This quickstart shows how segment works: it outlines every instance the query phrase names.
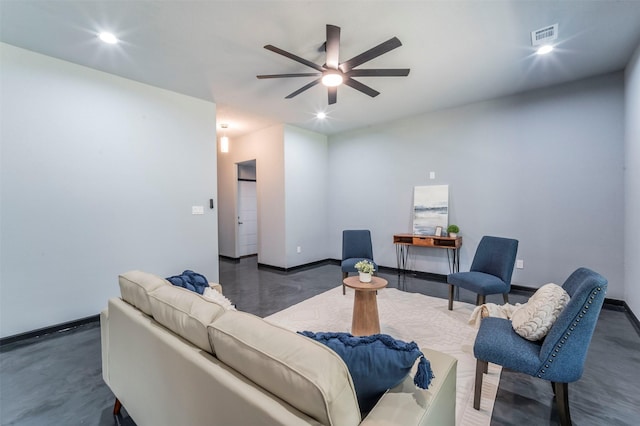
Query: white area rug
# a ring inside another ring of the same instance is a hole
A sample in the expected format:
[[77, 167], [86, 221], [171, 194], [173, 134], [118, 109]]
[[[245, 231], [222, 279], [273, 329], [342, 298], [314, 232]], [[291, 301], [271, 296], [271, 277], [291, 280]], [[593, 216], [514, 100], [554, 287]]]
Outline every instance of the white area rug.
[[[481, 411], [473, 410], [473, 391], [476, 360], [473, 355], [473, 345], [477, 330], [467, 322], [475, 306], [460, 302], [454, 302], [454, 311], [447, 311], [447, 300], [431, 297], [416, 293], [407, 293], [391, 287], [378, 291], [378, 304], [381, 332], [405, 341], [415, 341], [419, 347], [434, 349], [452, 355], [458, 359], [457, 378], [456, 424], [465, 426], [472, 425], [489, 425], [499, 381], [501, 367], [489, 363], [489, 374], [485, 375], [482, 392]], [[352, 315], [354, 290], [348, 288], [344, 297], [340, 286], [265, 318], [269, 321], [294, 331], [321, 331], [350, 332]]]

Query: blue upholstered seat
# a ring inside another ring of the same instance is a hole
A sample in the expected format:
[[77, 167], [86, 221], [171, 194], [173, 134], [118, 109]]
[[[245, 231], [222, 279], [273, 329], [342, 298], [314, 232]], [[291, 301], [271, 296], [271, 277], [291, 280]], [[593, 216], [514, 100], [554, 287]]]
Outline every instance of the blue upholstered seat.
[[484, 236], [478, 246], [469, 272], [461, 272], [450, 274], [446, 277], [449, 284], [449, 304], [448, 309], [452, 310], [453, 304], [454, 286], [460, 287], [477, 293], [476, 305], [485, 304], [485, 296], [489, 294], [503, 294], [505, 303], [508, 303], [508, 294], [510, 290], [511, 280], [518, 247], [518, 240], [491, 236]]
[[[371, 234], [369, 230], [344, 230], [343, 233], [341, 270], [343, 274], [343, 279], [347, 277], [349, 273], [356, 273], [355, 264], [360, 261], [366, 259], [373, 263], [376, 270], [378, 269], [373, 259], [373, 251], [372, 247]], [[345, 294], [345, 287], [343, 283], [343, 294]]]
[[482, 320], [474, 345], [474, 354], [477, 359], [474, 408], [479, 409], [483, 374], [487, 369], [488, 362], [552, 382], [556, 397], [561, 424], [571, 425], [568, 401], [568, 383], [577, 381], [582, 375], [587, 352], [607, 290], [607, 280], [597, 273], [586, 268], [579, 268], [571, 274], [562, 286], [571, 298], [542, 342], [532, 342], [523, 338], [514, 331], [510, 320], [489, 317]]

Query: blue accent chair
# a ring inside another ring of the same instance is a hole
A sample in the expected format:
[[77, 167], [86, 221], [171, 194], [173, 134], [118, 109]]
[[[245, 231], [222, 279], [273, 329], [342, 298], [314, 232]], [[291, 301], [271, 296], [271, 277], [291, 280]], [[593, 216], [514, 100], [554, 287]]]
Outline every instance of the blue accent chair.
[[582, 375], [587, 352], [605, 296], [607, 288], [607, 280], [597, 273], [586, 268], [579, 268], [571, 274], [562, 286], [570, 296], [569, 302], [542, 341], [534, 342], [524, 339], [513, 330], [510, 320], [493, 317], [483, 318], [474, 345], [474, 355], [477, 359], [474, 400], [474, 408], [479, 410], [483, 376], [487, 371], [488, 362], [500, 365], [512, 370], [550, 381], [554, 391], [561, 425], [571, 425], [568, 394], [568, 383], [577, 381]]
[[477, 293], [476, 305], [484, 304], [486, 295], [503, 293], [504, 302], [508, 304], [508, 294], [510, 290], [511, 280], [518, 247], [518, 240], [491, 236], [483, 236], [478, 246], [469, 272], [460, 272], [447, 275], [447, 281], [449, 285], [449, 300], [448, 309], [452, 311], [454, 294], [454, 287], [461, 287]]
[[[371, 235], [370, 230], [343, 230], [342, 253], [342, 258], [341, 267], [343, 275], [343, 279], [348, 277], [349, 273], [355, 273], [359, 272], [355, 268], [355, 264], [360, 261], [365, 259], [373, 263], [376, 270], [376, 272], [378, 268], [373, 259], [373, 253]], [[345, 293], [345, 286], [343, 283], [343, 296]]]

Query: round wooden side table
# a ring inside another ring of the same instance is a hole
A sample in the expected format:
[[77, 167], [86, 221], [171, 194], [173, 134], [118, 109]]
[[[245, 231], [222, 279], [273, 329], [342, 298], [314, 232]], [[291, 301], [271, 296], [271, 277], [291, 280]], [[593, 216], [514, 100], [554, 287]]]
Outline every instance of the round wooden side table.
[[358, 276], [351, 276], [343, 280], [344, 285], [355, 290], [351, 334], [355, 336], [362, 336], [380, 333], [380, 328], [376, 295], [376, 291], [387, 286], [388, 282], [384, 279], [373, 275], [371, 282], [367, 283], [360, 282]]

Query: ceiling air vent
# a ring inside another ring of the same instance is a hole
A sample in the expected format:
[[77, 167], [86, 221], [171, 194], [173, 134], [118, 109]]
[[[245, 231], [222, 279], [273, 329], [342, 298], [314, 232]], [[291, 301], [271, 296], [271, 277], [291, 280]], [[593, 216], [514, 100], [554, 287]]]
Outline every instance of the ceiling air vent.
[[531, 41], [533, 46], [539, 46], [537, 45], [547, 44], [553, 40], [557, 39], [558, 31], [558, 23], [545, 27], [531, 32]]

